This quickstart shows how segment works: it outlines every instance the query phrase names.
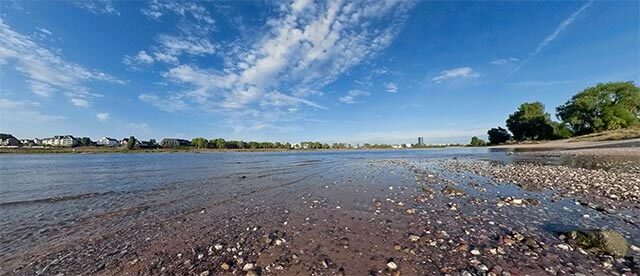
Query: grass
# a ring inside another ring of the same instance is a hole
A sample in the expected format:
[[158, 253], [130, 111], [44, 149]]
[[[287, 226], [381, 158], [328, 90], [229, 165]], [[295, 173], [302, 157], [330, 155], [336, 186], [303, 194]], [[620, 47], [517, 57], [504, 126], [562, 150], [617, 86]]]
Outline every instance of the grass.
[[629, 139], [640, 138], [640, 127], [633, 127], [635, 128], [630, 128], [614, 130], [595, 133], [574, 137], [569, 139], [569, 142], [578, 142], [589, 141], [594, 142], [599, 141], [603, 141], [624, 140]]

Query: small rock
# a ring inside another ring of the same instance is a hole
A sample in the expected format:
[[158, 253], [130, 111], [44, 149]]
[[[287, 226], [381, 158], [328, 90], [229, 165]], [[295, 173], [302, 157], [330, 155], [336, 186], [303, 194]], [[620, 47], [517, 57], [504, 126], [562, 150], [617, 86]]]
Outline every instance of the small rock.
[[481, 255], [481, 253], [478, 249], [474, 249], [469, 252], [473, 255], [477, 256]]
[[223, 270], [229, 270], [230, 267], [229, 264], [228, 264], [224, 262], [220, 265], [220, 268]]
[[411, 242], [415, 242], [419, 240], [420, 238], [419, 236], [415, 235], [409, 235], [409, 239]]
[[254, 269], [254, 264], [252, 263], [248, 263], [243, 266], [243, 271], [249, 271]]
[[389, 261], [386, 266], [391, 270], [395, 270], [394, 271], [398, 269], [398, 267], [396, 263], [392, 261]]
[[415, 210], [412, 208], [408, 208], [410, 209], [406, 209], [406, 213], [409, 215], [411, 215], [415, 214]]
[[203, 276], [207, 276], [211, 273], [207, 270], [202, 272], [198, 275]]

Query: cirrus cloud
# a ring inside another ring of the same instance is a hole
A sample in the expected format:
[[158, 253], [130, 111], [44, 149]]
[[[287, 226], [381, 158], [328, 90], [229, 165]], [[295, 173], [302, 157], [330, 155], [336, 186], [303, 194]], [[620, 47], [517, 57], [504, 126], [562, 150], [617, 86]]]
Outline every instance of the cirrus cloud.
[[477, 78], [481, 76], [480, 74], [469, 67], [460, 67], [442, 71], [436, 76], [431, 79], [431, 81], [437, 84], [447, 80], [454, 79], [470, 79]]

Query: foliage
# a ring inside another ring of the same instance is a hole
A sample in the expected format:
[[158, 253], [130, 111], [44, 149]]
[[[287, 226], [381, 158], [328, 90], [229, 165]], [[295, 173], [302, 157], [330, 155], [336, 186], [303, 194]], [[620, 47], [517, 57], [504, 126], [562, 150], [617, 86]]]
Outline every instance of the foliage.
[[575, 95], [563, 105], [557, 107], [557, 116], [573, 130], [578, 135], [630, 127], [640, 124], [640, 87], [636, 86], [632, 81], [627, 82], [612, 82], [604, 84], [600, 83], [593, 87], [590, 87]]
[[193, 138], [191, 142], [193, 146], [194, 146], [197, 148], [203, 148], [207, 147], [208, 141], [207, 139], [200, 137], [198, 138]]
[[503, 143], [507, 141], [511, 138], [511, 134], [505, 129], [501, 127], [497, 127], [499, 128], [492, 128], [487, 132], [489, 141], [492, 144], [498, 144]]
[[556, 139], [566, 139], [572, 137], [574, 134], [572, 130], [564, 124], [557, 122], [551, 122], [551, 124], [553, 128], [553, 138]]
[[539, 140], [554, 139], [554, 128], [550, 119], [550, 115], [544, 111], [544, 105], [539, 102], [534, 102], [532, 103], [523, 103], [516, 112], [510, 115], [506, 122], [507, 127], [511, 132], [516, 140], [524, 140], [526, 139]]
[[127, 149], [131, 150], [135, 148], [137, 140], [136, 139], [134, 136], [130, 136], [127, 143]]
[[80, 144], [83, 146], [91, 146], [92, 144], [92, 142], [90, 138], [88, 137], [82, 137], [80, 140]]
[[487, 142], [475, 136], [473, 136], [470, 141], [469, 146], [476, 147], [481, 146], [485, 146]]

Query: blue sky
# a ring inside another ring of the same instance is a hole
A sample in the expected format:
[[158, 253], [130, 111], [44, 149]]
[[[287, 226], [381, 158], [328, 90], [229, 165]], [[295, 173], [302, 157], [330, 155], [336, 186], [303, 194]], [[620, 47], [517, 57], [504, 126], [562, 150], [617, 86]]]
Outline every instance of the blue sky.
[[121, 138], [131, 135], [141, 138], [198, 137], [268, 141], [379, 142], [389, 143], [414, 142], [419, 135], [429, 142], [467, 142], [472, 135], [485, 135], [488, 128], [503, 125], [508, 114], [524, 101], [542, 101], [550, 112], [581, 90], [598, 82], [640, 80], [640, 1], [519, 1], [515, 2], [481, 1], [342, 1], [336, 0], [175, 2], [169, 1], [0, 1], [0, 130], [24, 138], [69, 134], [99, 138], [105, 136]]

